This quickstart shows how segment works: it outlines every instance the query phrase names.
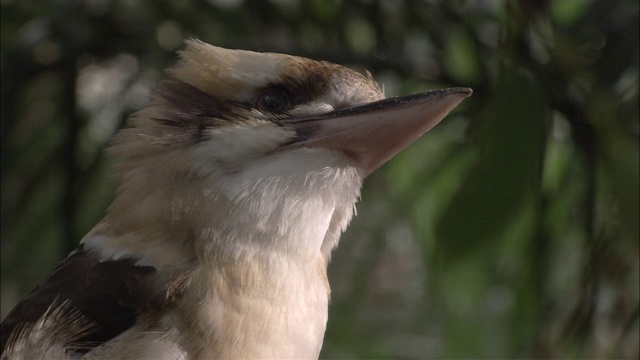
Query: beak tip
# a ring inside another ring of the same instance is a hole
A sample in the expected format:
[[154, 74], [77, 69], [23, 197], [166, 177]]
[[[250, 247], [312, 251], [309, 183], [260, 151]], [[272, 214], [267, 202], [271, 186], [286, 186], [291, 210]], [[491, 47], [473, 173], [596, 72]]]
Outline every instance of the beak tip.
[[471, 96], [473, 94], [473, 90], [471, 88], [463, 87], [458, 87], [454, 88], [450, 88], [449, 91], [452, 93], [457, 93], [462, 95], [464, 97], [462, 98], [467, 98]]

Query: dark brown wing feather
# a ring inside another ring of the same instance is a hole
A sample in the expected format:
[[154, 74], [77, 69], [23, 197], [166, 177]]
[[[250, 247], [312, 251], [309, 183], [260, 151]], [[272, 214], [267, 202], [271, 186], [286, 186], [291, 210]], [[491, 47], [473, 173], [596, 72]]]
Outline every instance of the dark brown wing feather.
[[16, 306], [2, 322], [1, 331], [1, 348], [4, 353], [9, 337], [14, 330], [30, 323], [34, 323], [41, 318], [55, 301], [67, 302], [95, 326], [78, 341], [99, 345], [118, 335], [133, 325], [139, 312], [146, 307], [155, 305], [149, 296], [145, 291], [154, 280], [157, 272], [153, 266], [135, 266], [136, 260], [131, 258], [101, 262], [96, 256], [86, 251], [81, 246], [58, 265], [49, 277]]
[[15, 327], [10, 335], [5, 348], [0, 356], [0, 360], [25, 359], [70, 359], [73, 353], [85, 353], [92, 345], [78, 342], [95, 327], [87, 321], [82, 314], [72, 307], [69, 300], [62, 302], [56, 300], [39, 320], [33, 323], [26, 323]]

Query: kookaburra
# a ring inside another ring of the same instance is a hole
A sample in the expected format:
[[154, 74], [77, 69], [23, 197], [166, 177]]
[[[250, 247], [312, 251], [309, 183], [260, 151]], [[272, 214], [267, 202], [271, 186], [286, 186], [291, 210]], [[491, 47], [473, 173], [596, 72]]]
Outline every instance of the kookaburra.
[[65, 259], [40, 286], [18, 304], [2, 323], [3, 358], [28, 357], [107, 359], [318, 358], [326, 326], [330, 291], [326, 273], [331, 252], [352, 218], [363, 179], [435, 125], [472, 92], [467, 88], [453, 88], [386, 99], [371, 74], [363, 75], [336, 64], [287, 55], [223, 49], [190, 39], [180, 55], [182, 61], [168, 72], [171, 79], [160, 84], [149, 106], [131, 117], [131, 126], [117, 133], [109, 151], [122, 160], [119, 187], [105, 217], [82, 240], [80, 246]]

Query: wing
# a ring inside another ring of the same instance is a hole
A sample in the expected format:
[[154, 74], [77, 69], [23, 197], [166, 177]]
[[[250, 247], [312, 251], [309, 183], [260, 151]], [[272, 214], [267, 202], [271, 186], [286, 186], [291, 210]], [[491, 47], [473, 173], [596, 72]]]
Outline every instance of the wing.
[[11, 332], [6, 346], [1, 355], [1, 360], [18, 359], [69, 359], [70, 355], [78, 351], [82, 353], [85, 348], [85, 344], [76, 342], [90, 331], [94, 326], [90, 323], [76, 310], [72, 306], [69, 301], [62, 302], [55, 301], [37, 322], [17, 325]]
[[131, 258], [116, 260], [100, 261], [97, 257], [80, 246], [55, 268], [50, 276], [15, 307], [2, 322], [1, 333], [1, 347], [3, 353], [14, 330], [21, 331], [24, 327], [37, 322], [57, 303], [69, 303], [68, 307], [76, 312], [93, 325], [75, 341], [96, 346], [101, 344], [116, 336], [132, 326], [135, 322], [138, 314], [150, 308], [157, 308], [165, 305], [157, 303], [163, 296], [154, 296], [148, 291], [151, 284], [157, 284], [157, 270], [151, 266], [138, 266], [135, 259]]

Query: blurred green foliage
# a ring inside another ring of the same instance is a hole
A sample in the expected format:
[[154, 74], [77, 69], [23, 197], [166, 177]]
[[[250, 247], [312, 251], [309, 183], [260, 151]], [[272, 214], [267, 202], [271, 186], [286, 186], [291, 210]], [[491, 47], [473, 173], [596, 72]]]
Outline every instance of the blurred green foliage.
[[629, 0], [361, 1], [319, 0], [304, 1], [214, 0], [135, 1], [119, 0], [1, 1], [2, 300], [2, 316], [67, 254], [103, 214], [113, 194], [112, 159], [104, 159], [102, 150], [130, 113], [142, 107], [164, 68], [172, 64], [184, 38], [195, 37], [222, 47], [281, 52], [322, 59], [369, 71], [382, 83], [388, 96], [450, 86], [471, 86], [475, 92], [448, 119], [367, 180], [356, 218], [334, 255], [330, 268], [333, 296], [323, 358], [447, 358], [548, 357], [639, 358], [639, 135], [638, 2]]

